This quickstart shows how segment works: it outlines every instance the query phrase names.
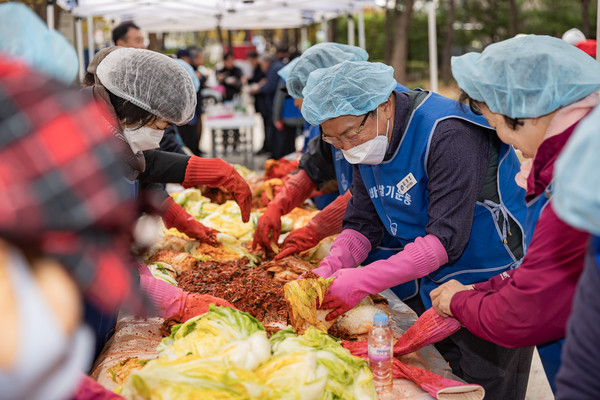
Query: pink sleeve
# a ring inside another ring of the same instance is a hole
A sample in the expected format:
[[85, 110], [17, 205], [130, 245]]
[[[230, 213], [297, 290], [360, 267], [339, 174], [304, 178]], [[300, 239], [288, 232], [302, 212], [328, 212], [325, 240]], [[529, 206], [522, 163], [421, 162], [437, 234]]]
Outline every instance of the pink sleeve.
[[564, 337], [567, 319], [571, 311], [571, 305], [577, 282], [582, 271], [586, 245], [589, 235], [564, 224], [556, 215], [550, 203], [543, 212], [537, 224], [531, 244], [522, 265], [514, 271], [509, 279], [505, 279], [498, 290], [483, 291], [480, 286], [476, 291], [462, 291], [453, 296], [450, 307], [453, 315], [463, 323], [468, 330], [480, 337], [506, 347], [521, 347], [539, 344]]
[[179, 288], [159, 279], [155, 278], [150, 272], [147, 266], [143, 264], [138, 264], [138, 270], [140, 273], [140, 287], [152, 302], [157, 309], [160, 317], [166, 318], [177, 317], [183, 311], [188, 293]]
[[416, 238], [414, 242], [407, 244], [403, 250], [387, 259], [376, 261], [368, 265], [360, 271], [360, 274], [356, 276], [357, 284], [365, 292], [373, 294], [378, 293], [386, 289], [424, 276], [437, 269], [442, 265], [448, 262], [448, 257], [445, 249], [439, 240], [435, 235], [429, 234], [425, 236]]

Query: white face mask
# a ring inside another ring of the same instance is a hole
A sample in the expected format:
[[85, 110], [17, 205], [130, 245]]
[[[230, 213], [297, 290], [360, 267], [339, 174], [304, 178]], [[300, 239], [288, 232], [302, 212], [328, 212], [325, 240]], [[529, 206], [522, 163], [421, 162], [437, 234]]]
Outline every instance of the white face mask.
[[386, 132], [385, 136], [380, 136], [378, 128], [378, 108], [377, 110], [377, 136], [374, 138], [347, 150], [342, 150], [343, 155], [348, 162], [352, 164], [368, 164], [373, 165], [380, 164], [384, 159], [388, 146], [389, 118], [387, 122]]
[[133, 152], [143, 151], [158, 148], [161, 140], [164, 134], [164, 130], [155, 129], [145, 126], [144, 127], [131, 129], [132, 128], [125, 128], [123, 132]]
[[1, 399], [18, 399], [39, 400], [72, 398], [76, 388], [80, 381], [80, 372], [87, 370], [93, 361], [94, 345], [94, 338], [91, 329], [83, 324], [71, 335], [66, 335], [54, 314], [48, 307], [45, 299], [31, 274], [30, 267], [21, 252], [13, 248], [8, 256], [6, 265], [20, 314], [24, 316], [18, 326], [11, 328], [19, 330], [19, 350], [15, 364], [9, 369], [0, 371], [0, 386], [2, 390]]

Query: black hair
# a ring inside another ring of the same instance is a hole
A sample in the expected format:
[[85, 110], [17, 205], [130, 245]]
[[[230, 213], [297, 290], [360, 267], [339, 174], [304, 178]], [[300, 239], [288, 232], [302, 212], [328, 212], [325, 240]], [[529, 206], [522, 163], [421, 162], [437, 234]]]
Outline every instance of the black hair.
[[116, 45], [117, 41], [125, 38], [130, 28], [140, 30], [139, 26], [137, 26], [134, 22], [130, 21], [127, 21], [120, 24], [112, 30], [112, 38], [115, 45]]
[[[461, 90], [459, 97], [460, 106], [464, 109], [466, 104], [474, 114], [478, 115], [482, 115], [480, 109], [480, 105], [485, 103], [472, 99], [464, 90]], [[524, 122], [522, 118], [513, 118], [503, 115], [506, 123], [512, 130], [516, 130], [518, 126], [523, 126]]]
[[234, 58], [234, 56], [233, 52], [226, 52], [223, 56], [223, 60], [225, 60], [231, 57], [232, 58]]
[[109, 91], [107, 91], [109, 95], [111, 103], [119, 120], [126, 125], [136, 125], [136, 129], [152, 123], [156, 121], [159, 117], [143, 109], [129, 101], [113, 94]]
[[247, 53], [246, 57], [248, 58], [255, 59], [259, 57], [259, 55], [257, 51], [251, 51]]

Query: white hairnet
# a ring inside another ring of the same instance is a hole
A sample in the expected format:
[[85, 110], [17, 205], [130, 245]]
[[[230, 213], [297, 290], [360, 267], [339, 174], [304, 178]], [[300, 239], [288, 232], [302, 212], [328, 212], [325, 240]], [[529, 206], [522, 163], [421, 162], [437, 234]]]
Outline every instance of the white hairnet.
[[562, 35], [562, 39], [573, 46], [582, 41], [585, 41], [586, 39], [585, 35], [579, 29], [575, 28], [571, 28]]
[[178, 62], [162, 54], [150, 50], [130, 48], [120, 48], [107, 55], [99, 64], [96, 69], [96, 74], [103, 86], [114, 95], [130, 101], [141, 108], [153, 114], [179, 125], [185, 124], [193, 118], [196, 105], [196, 92], [190, 76]]
[[344, 61], [366, 61], [369, 56], [367, 52], [359, 47], [330, 42], [315, 45], [306, 50], [298, 59], [295, 65], [289, 72], [286, 80], [286, 87], [290, 95], [295, 98], [302, 99], [303, 97], [302, 92], [307, 82], [309, 75], [315, 70], [321, 68], [328, 68]]
[[11, 2], [0, 5], [0, 52], [7, 54], [21, 60], [38, 71], [68, 84], [72, 83], [78, 73], [78, 60], [75, 50], [61, 34], [55, 31], [50, 31], [45, 24], [33, 11], [23, 4]]
[[313, 125], [319, 125], [325, 121], [344, 115], [362, 115], [373, 110], [388, 99], [397, 84], [393, 76], [393, 68], [384, 64], [361, 61], [345, 61], [332, 67], [318, 69], [310, 74], [303, 92], [304, 99], [302, 107], [302, 113], [307, 122]]
[[560, 39], [548, 36], [527, 35], [523, 37], [513, 38], [490, 45], [481, 53], [469, 53], [459, 57], [452, 57], [452, 72], [458, 84], [471, 98], [485, 103], [491, 111], [513, 118], [532, 118], [544, 115], [574, 103], [600, 89], [600, 64], [585, 53]]
[[559, 216], [570, 225], [580, 229], [600, 235], [600, 159], [598, 155], [600, 151], [600, 135], [598, 131], [600, 124], [600, 106], [597, 106], [578, 126], [557, 160], [555, 170], [555, 193], [553, 199], [554, 208]]

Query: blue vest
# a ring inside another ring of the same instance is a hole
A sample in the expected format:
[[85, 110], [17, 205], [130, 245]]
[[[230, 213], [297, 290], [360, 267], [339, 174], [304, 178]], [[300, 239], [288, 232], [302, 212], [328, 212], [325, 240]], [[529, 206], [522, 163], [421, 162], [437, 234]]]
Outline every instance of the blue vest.
[[[346, 161], [341, 150], [331, 146], [339, 193], [345, 193], [350, 188], [353, 178], [353, 165]], [[363, 263], [363, 265], [367, 265], [375, 261], [386, 259], [397, 253], [403, 249], [403, 245], [395, 238], [384, 231], [384, 235], [380, 245], [371, 251]], [[411, 298], [418, 294], [418, 284], [417, 279], [391, 288], [394, 293], [402, 300], [406, 300]]]
[[535, 227], [539, 219], [542, 212], [549, 202], [553, 194], [553, 181], [546, 187], [545, 191], [527, 203], [527, 213], [524, 226], [525, 232], [525, 243], [528, 248], [534, 233]]
[[[366, 188], [382, 222], [390, 234], [399, 239], [403, 246], [426, 234], [425, 228], [429, 221], [428, 208], [429, 204], [427, 187], [428, 179], [426, 167], [432, 133], [439, 122], [449, 118], [458, 118], [491, 130], [483, 117], [461, 109], [457, 102], [429, 92], [421, 92], [420, 96], [426, 96], [422, 102], [413, 107], [399, 146], [393, 158], [379, 165], [360, 165], [359, 169]], [[508, 269], [516, 268], [520, 263], [509, 249], [506, 239], [509, 229], [508, 215], [519, 224], [525, 218], [526, 208], [523, 190], [516, 185], [514, 177], [519, 170], [519, 160], [511, 147], [501, 143], [499, 154], [497, 176], [500, 205], [488, 200], [476, 203], [469, 242], [459, 259], [444, 265], [421, 280], [421, 295], [426, 308], [431, 307], [429, 292], [440, 284], [452, 279], [468, 284], [484, 281]], [[500, 213], [505, 217], [501, 227], [498, 222]], [[455, 110], [454, 115], [448, 110]]]

